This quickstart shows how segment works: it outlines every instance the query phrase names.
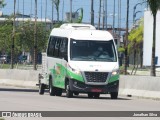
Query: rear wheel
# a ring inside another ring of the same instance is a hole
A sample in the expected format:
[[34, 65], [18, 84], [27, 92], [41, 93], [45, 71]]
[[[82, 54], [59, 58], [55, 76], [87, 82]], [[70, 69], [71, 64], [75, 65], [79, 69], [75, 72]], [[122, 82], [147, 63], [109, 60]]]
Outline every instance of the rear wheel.
[[111, 92], [110, 95], [111, 95], [111, 99], [117, 99], [118, 97], [118, 92]]
[[56, 94], [56, 88], [54, 86], [53, 88], [52, 81], [51, 79], [49, 82], [49, 92], [50, 96], [55, 96]]

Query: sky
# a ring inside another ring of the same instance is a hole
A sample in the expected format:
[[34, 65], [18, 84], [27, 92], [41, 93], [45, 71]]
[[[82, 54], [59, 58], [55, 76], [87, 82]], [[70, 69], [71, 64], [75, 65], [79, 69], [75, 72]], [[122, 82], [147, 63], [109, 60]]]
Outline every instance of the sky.
[[[90, 23], [90, 13], [91, 9], [90, 4], [91, 4], [91, 0], [71, 0], [73, 1], [72, 6], [72, 10], [74, 13], [77, 9], [82, 8], [83, 8], [84, 11], [83, 22], [87, 22]], [[18, 11], [23, 14], [23, 13], [26, 15], [32, 15], [34, 18], [34, 12], [35, 0], [16, 0], [16, 11]], [[51, 0], [37, 0], [38, 4], [38, 10], [37, 8], [38, 14], [38, 18], [45, 18], [45, 16], [50, 19], [52, 18], [52, 5]], [[65, 19], [65, 12], [69, 12], [70, 10], [70, 0], [60, 0], [60, 20]], [[121, 0], [121, 25], [124, 29], [126, 25], [126, 24], [127, 2], [127, 0]], [[108, 19], [107, 18], [108, 24], [113, 24], [113, 16], [114, 0], [107, 0], [108, 4], [107, 5], [108, 15], [107, 13]], [[6, 5], [7, 4], [2, 10], [2, 11], [4, 15], [9, 15], [13, 13], [14, 7], [14, 0], [5, 0]], [[139, 3], [143, 2], [143, 0], [129, 0], [130, 4], [129, 9], [129, 26], [131, 27], [133, 23], [133, 9], [136, 4]], [[142, 11], [136, 14], [136, 18], [134, 19], [138, 19], [142, 17], [146, 6], [146, 4], [141, 4], [143, 5], [138, 4], [140, 5], [137, 5], [135, 12], [140, 11]], [[95, 19], [95, 23], [98, 23], [99, 3], [100, 0], [94, 0], [94, 9]], [[115, 27], [118, 27], [118, 0], [115, 0]], [[56, 14], [56, 10], [54, 7], [54, 20], [58, 19], [57, 18]], [[47, 10], [46, 7], [46, 3], [47, 5]]]

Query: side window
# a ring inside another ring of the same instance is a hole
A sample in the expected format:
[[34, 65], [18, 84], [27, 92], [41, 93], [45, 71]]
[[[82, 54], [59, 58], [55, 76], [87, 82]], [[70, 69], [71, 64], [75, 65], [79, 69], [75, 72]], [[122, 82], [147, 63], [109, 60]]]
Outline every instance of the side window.
[[67, 58], [67, 54], [68, 48], [67, 50], [68, 46], [68, 42], [67, 38], [62, 38], [62, 41], [60, 45], [60, 57], [63, 58]]
[[52, 57], [53, 55], [55, 42], [53, 38], [54, 37], [50, 37], [47, 51], [47, 56], [48, 56]]
[[56, 38], [55, 46], [54, 55], [55, 57], [59, 57], [59, 52], [61, 40], [60, 38]]

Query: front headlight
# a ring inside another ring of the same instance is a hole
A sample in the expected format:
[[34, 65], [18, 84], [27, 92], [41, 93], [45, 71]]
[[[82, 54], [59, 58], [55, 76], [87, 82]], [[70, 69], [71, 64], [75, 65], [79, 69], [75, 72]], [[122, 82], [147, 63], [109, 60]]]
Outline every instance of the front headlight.
[[112, 72], [112, 76], [119, 74], [119, 70], [115, 70], [113, 71]]
[[80, 71], [78, 70], [76, 70], [72, 68], [72, 71], [76, 74], [80, 74]]
[[80, 75], [80, 71], [76, 69], [72, 68], [69, 64], [69, 67], [73, 73]]

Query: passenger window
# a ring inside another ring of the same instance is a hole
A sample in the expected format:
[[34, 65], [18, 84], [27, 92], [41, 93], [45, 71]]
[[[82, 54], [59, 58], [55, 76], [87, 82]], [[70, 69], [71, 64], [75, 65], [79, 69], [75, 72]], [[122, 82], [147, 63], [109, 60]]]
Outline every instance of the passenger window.
[[48, 56], [52, 57], [53, 55], [55, 43], [55, 41], [53, 37], [50, 37], [47, 51], [47, 56]]
[[63, 58], [67, 59], [67, 54], [68, 48], [67, 50], [68, 46], [68, 42], [67, 38], [62, 38], [62, 41], [60, 47], [60, 57]]
[[55, 48], [54, 52], [54, 56], [57, 57], [59, 57], [59, 53], [61, 40], [60, 38], [56, 38]]

